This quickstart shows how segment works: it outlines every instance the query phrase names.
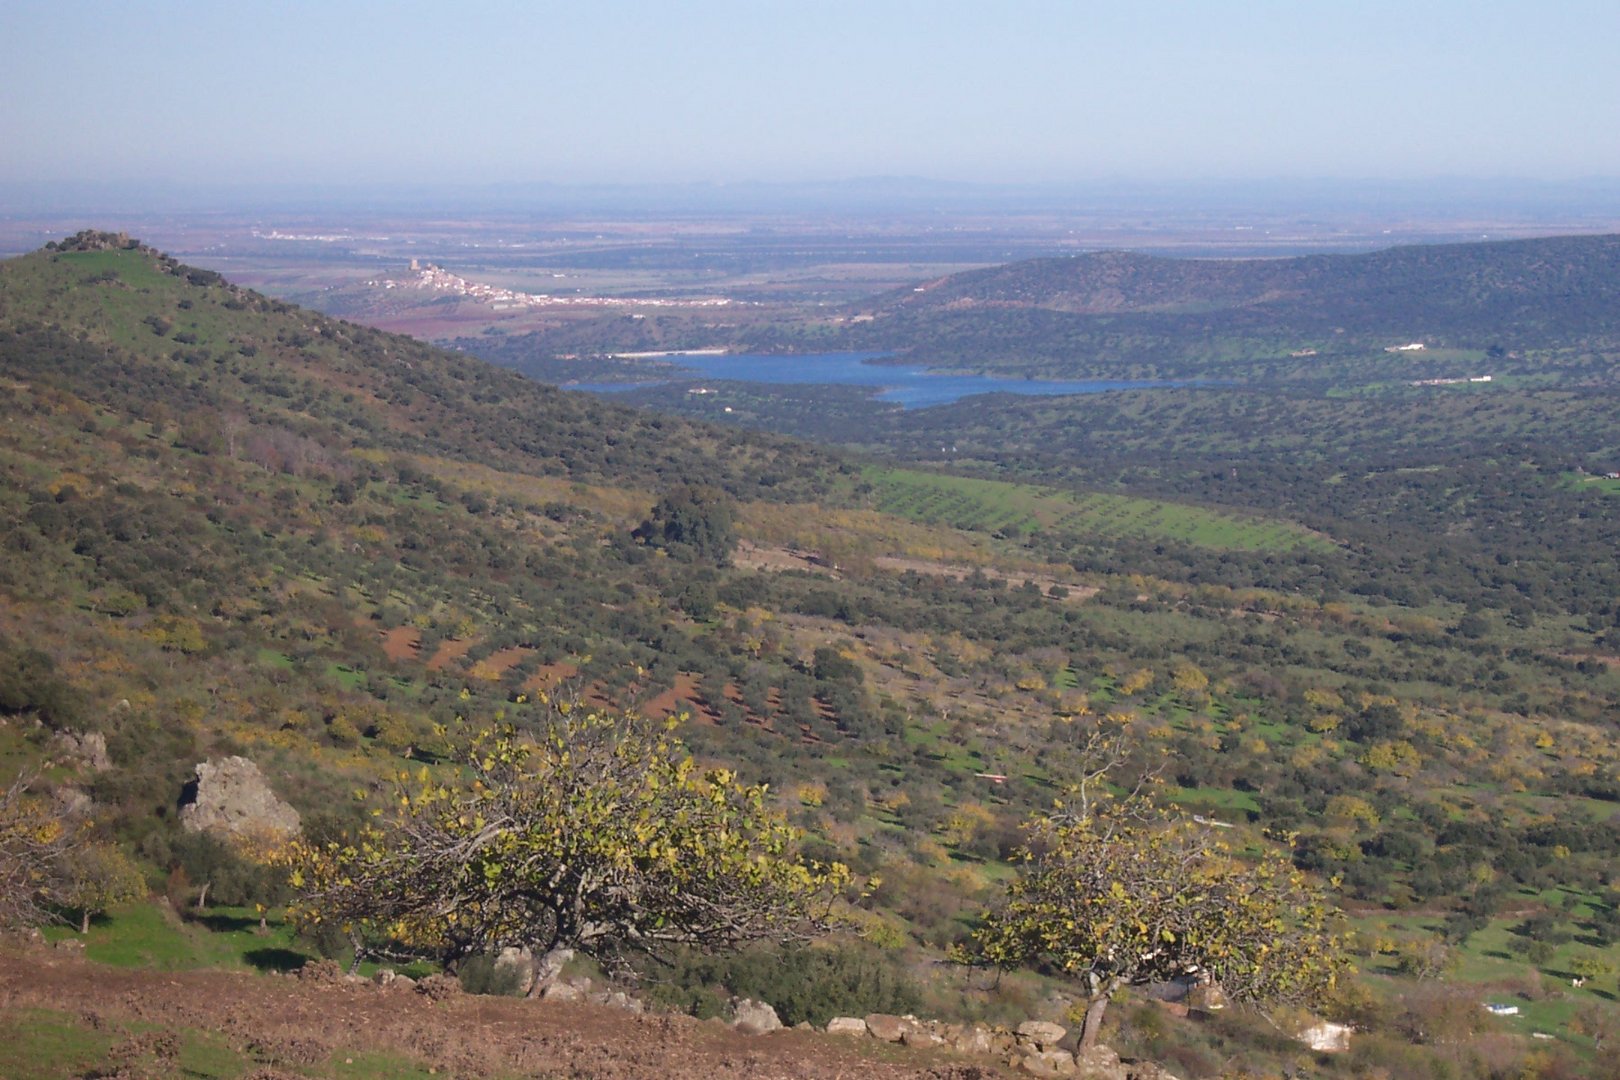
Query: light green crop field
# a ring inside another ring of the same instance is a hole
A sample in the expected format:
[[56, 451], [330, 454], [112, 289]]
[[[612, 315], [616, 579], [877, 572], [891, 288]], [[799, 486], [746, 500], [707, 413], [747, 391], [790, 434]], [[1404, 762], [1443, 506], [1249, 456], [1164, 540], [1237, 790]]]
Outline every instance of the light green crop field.
[[1076, 493], [1030, 485], [872, 466], [863, 471], [864, 478], [875, 490], [878, 510], [916, 521], [965, 529], [1025, 534], [1051, 531], [1083, 538], [1095, 537], [1169, 540], [1220, 550], [1282, 551], [1331, 548], [1331, 541], [1297, 524], [1142, 498], [1100, 493]]

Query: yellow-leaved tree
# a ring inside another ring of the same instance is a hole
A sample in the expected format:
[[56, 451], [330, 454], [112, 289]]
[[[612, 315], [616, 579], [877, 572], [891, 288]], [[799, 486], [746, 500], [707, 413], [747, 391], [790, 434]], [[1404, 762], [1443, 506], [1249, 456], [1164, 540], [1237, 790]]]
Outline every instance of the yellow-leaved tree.
[[386, 801], [360, 835], [346, 842], [296, 843], [287, 854], [296, 898], [289, 911], [296, 924], [342, 926], [360, 956], [429, 956], [449, 961], [513, 946], [543, 957], [535, 971], [553, 975], [563, 950], [578, 950], [612, 965], [634, 952], [653, 953], [678, 944], [718, 950], [761, 939], [796, 940], [825, 928], [850, 874], [841, 864], [807, 864], [796, 856], [798, 833], [769, 808], [764, 786], [742, 784], [728, 769], [699, 769], [667, 723], [557, 708], [539, 734], [526, 737], [506, 727], [456, 738], [463, 779], [452, 784], [423, 771], [399, 774]]
[[1086, 1000], [1080, 1045], [1094, 1044], [1110, 999], [1124, 987], [1195, 975], [1213, 980], [1235, 1002], [1310, 1004], [1328, 995], [1349, 963], [1337, 927], [1339, 914], [1281, 850], [1241, 857], [1231, 850], [1218, 829], [1153, 801], [1151, 781], [1120, 794], [1106, 783], [1107, 771], [1125, 760], [1118, 735], [1107, 733], [1092, 740], [1102, 763], [1087, 770], [1069, 798], [1029, 822], [1021, 874], [1009, 885], [1002, 905], [986, 913], [965, 957], [1003, 967], [1038, 966], [1076, 979]]

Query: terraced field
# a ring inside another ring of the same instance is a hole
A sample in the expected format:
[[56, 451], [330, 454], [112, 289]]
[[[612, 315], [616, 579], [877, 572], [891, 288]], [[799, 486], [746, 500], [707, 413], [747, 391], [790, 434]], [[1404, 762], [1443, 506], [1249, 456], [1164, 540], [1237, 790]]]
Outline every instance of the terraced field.
[[1024, 534], [1051, 531], [1082, 537], [1162, 539], [1222, 550], [1282, 551], [1331, 548], [1331, 541], [1296, 524], [1123, 495], [1068, 492], [1036, 486], [872, 466], [864, 470], [864, 477], [874, 488], [877, 507], [884, 512], [930, 524], [973, 530]]

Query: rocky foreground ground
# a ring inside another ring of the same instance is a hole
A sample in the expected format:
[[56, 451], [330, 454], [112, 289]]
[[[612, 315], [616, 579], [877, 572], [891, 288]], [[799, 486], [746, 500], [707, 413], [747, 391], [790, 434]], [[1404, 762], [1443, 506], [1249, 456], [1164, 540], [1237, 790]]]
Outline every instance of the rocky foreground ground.
[[[843, 1021], [844, 1033], [802, 1030], [753, 1033], [720, 1022], [641, 1012], [586, 1001], [532, 1000], [467, 995], [443, 976], [420, 984], [349, 979], [330, 965], [312, 966], [300, 974], [277, 976], [217, 971], [164, 972], [103, 967], [66, 950], [37, 945], [0, 948], [0, 1076], [153, 1077], [184, 1075], [179, 1046], [205, 1032], [242, 1058], [248, 1080], [296, 1080], [306, 1076], [352, 1075], [355, 1058], [383, 1053], [432, 1076], [627, 1079], [634, 1078], [792, 1080], [980, 1080], [1021, 1075], [1074, 1076], [1075, 1065], [1007, 1032], [983, 1033], [991, 1039], [977, 1054], [952, 1050], [933, 1035], [945, 1026], [886, 1016]], [[62, 1037], [61, 1072], [40, 1064], [29, 1026], [43, 1023], [82, 1033], [84, 1044], [105, 1046], [87, 1062], [84, 1046]], [[1166, 1075], [1149, 1065], [1121, 1068], [1115, 1059], [1083, 1074], [1110, 1080], [1139, 1080]]]
[[[382, 1052], [399, 1055], [441, 1075], [458, 1077], [683, 1078], [913, 1078], [933, 1080], [974, 1080], [1005, 1075], [993, 1061], [973, 1061], [942, 1050], [917, 1049], [803, 1030], [746, 1035], [720, 1023], [667, 1015], [635, 1014], [611, 1006], [420, 992], [420, 988], [321, 978], [280, 977], [213, 971], [160, 972], [106, 968], [59, 950], [38, 948], [0, 950], [0, 1076], [20, 1075], [6, 1063], [24, 1026], [47, 1010], [88, 1031], [112, 1036], [114, 1050], [89, 1075], [161, 1076], [175, 1036], [198, 1031], [215, 1033], [255, 1066], [254, 1080], [290, 1079], [344, 1061], [345, 1055]], [[88, 1075], [75, 1066], [60, 1076]]]

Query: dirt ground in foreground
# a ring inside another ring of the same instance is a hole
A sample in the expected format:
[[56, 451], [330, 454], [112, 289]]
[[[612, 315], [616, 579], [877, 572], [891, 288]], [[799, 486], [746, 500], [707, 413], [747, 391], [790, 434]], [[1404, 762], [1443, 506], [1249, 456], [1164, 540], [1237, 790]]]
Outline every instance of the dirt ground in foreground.
[[103, 1032], [127, 1029], [213, 1032], [260, 1069], [254, 1078], [296, 1078], [351, 1053], [384, 1052], [403, 1056], [448, 1077], [659, 1078], [717, 1080], [729, 1078], [984, 1080], [1005, 1075], [991, 1062], [806, 1031], [743, 1035], [717, 1022], [663, 1014], [640, 1015], [607, 1006], [450, 994], [436, 1001], [413, 989], [347, 981], [214, 971], [167, 972], [103, 967], [57, 949], [34, 947], [0, 949], [0, 1030], [17, 1028], [6, 1019], [20, 1010], [46, 1009], [65, 1014], [87, 1029]]

